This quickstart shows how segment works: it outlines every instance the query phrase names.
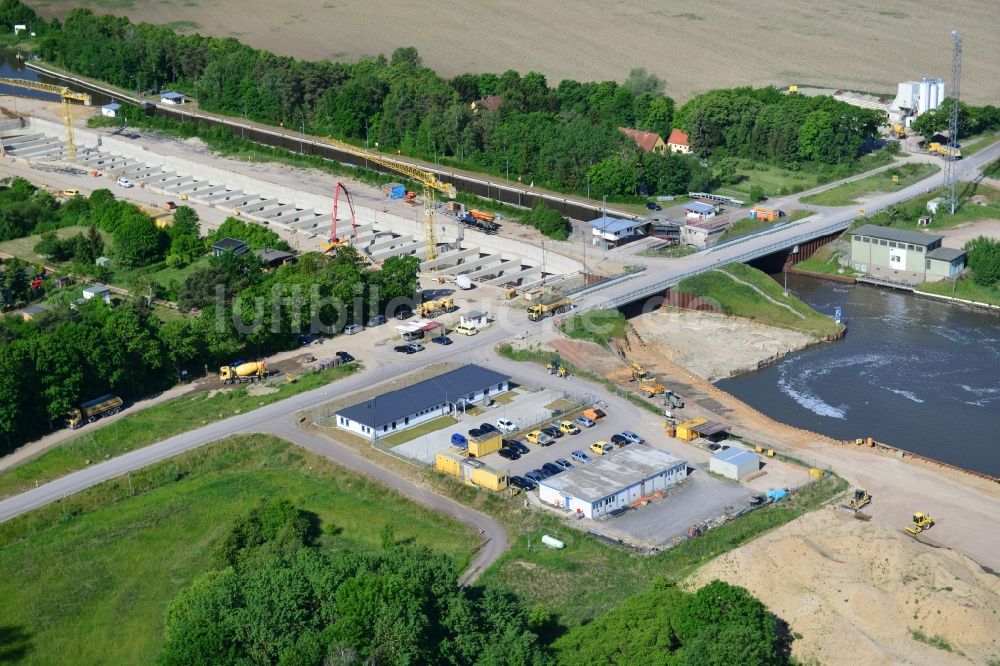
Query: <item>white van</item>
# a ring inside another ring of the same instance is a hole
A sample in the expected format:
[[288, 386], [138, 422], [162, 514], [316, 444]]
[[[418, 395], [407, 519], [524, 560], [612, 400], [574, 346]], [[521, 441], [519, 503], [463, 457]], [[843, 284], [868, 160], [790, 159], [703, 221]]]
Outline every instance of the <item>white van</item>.
[[478, 334], [478, 329], [472, 326], [461, 324], [455, 328], [455, 333], [459, 333], [468, 336], [472, 336]]

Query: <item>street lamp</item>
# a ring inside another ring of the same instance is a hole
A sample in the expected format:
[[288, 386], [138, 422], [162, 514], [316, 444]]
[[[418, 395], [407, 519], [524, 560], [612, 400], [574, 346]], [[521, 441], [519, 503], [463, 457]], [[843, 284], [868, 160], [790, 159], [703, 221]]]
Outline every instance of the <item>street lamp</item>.
[[304, 155], [304, 143], [303, 145], [305, 130], [305, 116], [303, 110], [301, 118], [302, 125], [302, 130], [300, 136], [300, 155]]

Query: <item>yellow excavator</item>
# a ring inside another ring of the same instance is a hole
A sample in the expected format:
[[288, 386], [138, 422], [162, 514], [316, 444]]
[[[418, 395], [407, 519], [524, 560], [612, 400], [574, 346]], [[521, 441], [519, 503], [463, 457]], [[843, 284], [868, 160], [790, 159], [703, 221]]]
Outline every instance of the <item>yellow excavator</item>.
[[917, 535], [929, 529], [936, 523], [929, 515], [919, 512], [913, 514], [912, 525], [905, 528], [906, 532], [911, 535]]
[[841, 506], [844, 508], [856, 512], [871, 503], [872, 499], [869, 493], [863, 489], [855, 489], [852, 497], [847, 504]]
[[76, 151], [70, 107], [70, 100], [82, 102], [86, 106], [91, 106], [92, 100], [90, 94], [75, 92], [66, 87], [25, 79], [0, 77], [0, 84], [12, 87], [51, 94], [59, 96], [62, 104], [62, 114], [66, 131], [66, 143], [67, 157], [72, 158], [76, 156]]

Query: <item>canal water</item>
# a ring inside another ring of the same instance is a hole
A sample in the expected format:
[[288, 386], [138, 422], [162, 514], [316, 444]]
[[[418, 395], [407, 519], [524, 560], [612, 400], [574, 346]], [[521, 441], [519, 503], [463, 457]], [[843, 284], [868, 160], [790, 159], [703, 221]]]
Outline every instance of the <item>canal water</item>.
[[849, 285], [789, 275], [789, 290], [820, 312], [831, 314], [840, 306], [848, 326], [846, 338], [795, 353], [760, 371], [718, 382], [718, 386], [777, 420], [843, 440], [873, 436], [876, 440], [965, 468], [1000, 477], [1000, 316], [867, 285]]

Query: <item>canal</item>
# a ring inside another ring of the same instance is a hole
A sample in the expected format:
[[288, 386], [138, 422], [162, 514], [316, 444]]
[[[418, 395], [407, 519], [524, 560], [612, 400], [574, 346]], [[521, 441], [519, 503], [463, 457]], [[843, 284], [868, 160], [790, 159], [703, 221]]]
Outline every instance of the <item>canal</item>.
[[962, 467], [1000, 477], [1000, 316], [890, 290], [863, 285], [849, 285], [789, 275], [789, 290], [820, 312], [831, 313], [841, 306], [849, 330], [843, 340], [806, 349], [760, 371], [718, 382], [718, 386], [779, 421], [841, 439], [867, 437]]

